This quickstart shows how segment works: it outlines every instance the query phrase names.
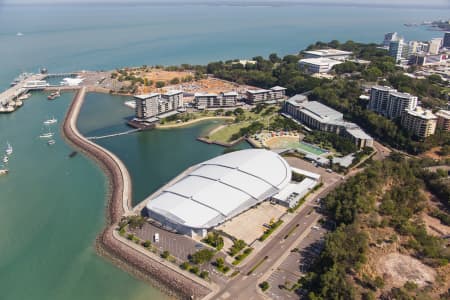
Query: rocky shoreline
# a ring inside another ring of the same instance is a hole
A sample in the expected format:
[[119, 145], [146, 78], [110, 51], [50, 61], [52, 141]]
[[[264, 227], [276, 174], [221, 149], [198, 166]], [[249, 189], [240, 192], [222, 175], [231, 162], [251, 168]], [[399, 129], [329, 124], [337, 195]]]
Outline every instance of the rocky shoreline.
[[114, 231], [117, 223], [123, 215], [131, 212], [131, 182], [128, 172], [123, 167], [117, 157], [106, 150], [84, 138], [78, 131], [76, 127], [76, 121], [85, 96], [88, 90], [82, 87], [75, 95], [66, 115], [62, 129], [62, 135], [69, 144], [95, 161], [104, 171], [109, 183], [106, 217], [107, 226], [97, 238], [96, 243], [96, 249], [99, 255], [107, 258], [120, 268], [149, 283], [171, 296], [182, 299], [201, 299], [211, 292], [210, 289], [169, 268], [162, 263], [136, 250], [114, 237]]

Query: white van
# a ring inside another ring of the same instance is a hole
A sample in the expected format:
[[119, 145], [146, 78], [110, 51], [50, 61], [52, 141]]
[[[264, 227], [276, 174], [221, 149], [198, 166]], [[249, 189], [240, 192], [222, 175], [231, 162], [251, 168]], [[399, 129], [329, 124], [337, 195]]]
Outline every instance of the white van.
[[155, 233], [153, 238], [155, 243], [159, 242], [159, 233]]

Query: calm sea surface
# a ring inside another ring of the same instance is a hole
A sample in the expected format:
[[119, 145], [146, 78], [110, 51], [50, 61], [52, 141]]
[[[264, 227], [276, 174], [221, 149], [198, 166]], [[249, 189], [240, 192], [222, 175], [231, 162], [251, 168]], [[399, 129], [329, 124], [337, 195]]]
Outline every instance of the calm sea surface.
[[[444, 10], [407, 10], [380, 8], [345, 8], [317, 6], [265, 7], [201, 6], [137, 6], [133, 7], [103, 6], [5, 6], [0, 0], [0, 89], [6, 88], [15, 76], [24, 71], [35, 72], [43, 65], [53, 72], [89, 69], [109, 69], [126, 65], [200, 63], [218, 59], [244, 58], [276, 52], [281, 55], [294, 53], [317, 40], [327, 41], [332, 39], [368, 42], [381, 40], [386, 31], [399, 31], [408, 39], [426, 39], [443, 36], [441, 32], [428, 31], [422, 27], [404, 27], [402, 23], [413, 23], [447, 17]], [[93, 248], [94, 241], [104, 222], [106, 179], [99, 168], [83, 156], [67, 157], [72, 150], [60, 137], [60, 123], [52, 128], [57, 143], [51, 147], [38, 137], [45, 129], [41, 123], [52, 115], [62, 121], [73, 94], [65, 94], [56, 101], [46, 101], [46, 95], [36, 93], [14, 114], [0, 115], [0, 150], [9, 141], [15, 149], [9, 163], [11, 174], [0, 179], [0, 299], [165, 299], [164, 295], [155, 289], [135, 279], [96, 255]], [[222, 148], [196, 142], [194, 138], [214, 126], [214, 122], [206, 122], [183, 129], [158, 130], [97, 141], [118, 155], [128, 167], [133, 179], [134, 204], [138, 202], [190, 165], [222, 153]], [[134, 112], [122, 104], [127, 98], [96, 94], [87, 96], [79, 121], [80, 130], [88, 136], [127, 130], [123, 120]], [[24, 33], [22, 37], [15, 36], [18, 31]]]

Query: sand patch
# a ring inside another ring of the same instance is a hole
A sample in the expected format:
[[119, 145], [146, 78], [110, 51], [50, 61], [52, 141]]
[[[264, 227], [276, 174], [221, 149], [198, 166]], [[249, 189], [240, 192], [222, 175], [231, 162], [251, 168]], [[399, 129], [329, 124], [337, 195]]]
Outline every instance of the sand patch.
[[396, 253], [391, 253], [379, 258], [377, 266], [377, 270], [382, 277], [385, 278], [385, 282], [394, 286], [403, 286], [408, 281], [414, 282], [421, 287], [434, 282], [436, 272], [431, 268], [425, 265], [418, 260], [409, 256]]

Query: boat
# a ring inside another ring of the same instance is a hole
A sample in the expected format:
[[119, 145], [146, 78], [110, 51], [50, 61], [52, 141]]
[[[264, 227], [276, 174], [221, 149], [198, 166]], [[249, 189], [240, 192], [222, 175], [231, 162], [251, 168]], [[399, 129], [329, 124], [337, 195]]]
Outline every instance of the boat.
[[32, 94], [31, 93], [27, 93], [23, 95], [19, 97], [18, 96], [18, 100], [22, 100], [20, 101], [26, 100], [30, 98]]
[[30, 73], [27, 73], [26, 72], [22, 73], [13, 80], [10, 85], [13, 86], [14, 86], [30, 77], [34, 74]]
[[13, 149], [11, 145], [10, 145], [8, 141], [7, 145], [7, 149], [6, 147], [5, 153], [8, 155], [11, 155], [13, 153]]
[[72, 158], [77, 155], [77, 151], [74, 151], [70, 153], [69, 156], [71, 158]]
[[50, 86], [50, 85], [47, 81], [43, 80], [32, 80], [25, 82], [24, 87], [24, 88], [35, 89], [43, 89]]
[[19, 32], [15, 35], [19, 37], [25, 35], [23, 33]]
[[41, 138], [51, 138], [53, 137], [53, 133], [49, 131], [46, 133], [44, 133], [39, 136]]
[[57, 119], [53, 117], [52, 118], [47, 120], [43, 122], [45, 125], [51, 125], [57, 123]]
[[1, 168], [3, 169], [0, 169], [0, 175], [5, 175], [9, 173], [9, 170], [5, 168]]
[[48, 145], [53, 145], [57, 142], [53, 139], [49, 140], [47, 142]]
[[2, 163], [7, 163], [9, 160], [8, 156], [4, 155], [6, 156], [4, 156], [2, 161], [4, 162]]
[[48, 96], [48, 100], [53, 100], [60, 96], [60, 93], [61, 92], [57, 91], [52, 93]]

